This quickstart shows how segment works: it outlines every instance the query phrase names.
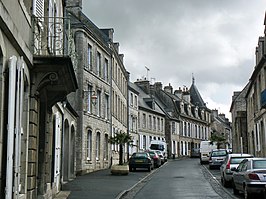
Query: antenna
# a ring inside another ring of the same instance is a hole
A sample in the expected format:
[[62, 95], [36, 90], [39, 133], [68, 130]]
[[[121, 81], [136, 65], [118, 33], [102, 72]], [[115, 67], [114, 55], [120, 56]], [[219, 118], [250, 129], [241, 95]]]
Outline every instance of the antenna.
[[148, 81], [148, 72], [151, 70], [149, 68], [145, 66], [145, 67], [147, 71], [147, 76], [146, 77]]

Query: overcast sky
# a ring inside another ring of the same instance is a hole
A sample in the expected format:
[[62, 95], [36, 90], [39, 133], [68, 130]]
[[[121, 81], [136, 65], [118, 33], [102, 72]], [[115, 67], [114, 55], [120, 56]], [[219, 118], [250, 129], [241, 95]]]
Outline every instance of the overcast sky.
[[[264, 21], [266, 6], [266, 0], [167, 0], [163, 1], [159, 0], [83, 0], [83, 12], [100, 28], [114, 28], [114, 41], [120, 43], [120, 53], [124, 55], [124, 64], [128, 72], [130, 72], [130, 80], [133, 82], [148, 75], [149, 80], [162, 82], [164, 86], [171, 84], [175, 90], [182, 86], [190, 87], [192, 83], [192, 73], [195, 78], [195, 83], [209, 109], [218, 109], [219, 113], [225, 113], [227, 117], [231, 120], [231, 115], [229, 112], [233, 92], [242, 90], [247, 83], [251, 75], [255, 65], [255, 48], [258, 42], [258, 37], [264, 35]], [[145, 66], [150, 69], [147, 73]]]

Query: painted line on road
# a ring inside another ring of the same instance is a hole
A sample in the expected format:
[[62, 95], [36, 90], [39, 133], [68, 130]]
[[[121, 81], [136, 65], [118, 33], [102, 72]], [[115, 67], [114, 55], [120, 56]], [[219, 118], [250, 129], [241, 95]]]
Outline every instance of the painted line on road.
[[139, 184], [141, 183], [154, 173], [158, 171], [159, 169], [163, 167], [167, 164], [168, 164], [168, 160], [167, 162], [160, 166], [159, 168], [155, 169], [154, 169], [139, 181], [132, 186], [132, 187], [128, 189], [123, 191], [119, 194], [118, 195], [115, 199], [119, 199], [123, 197], [124, 196], [133, 189]]

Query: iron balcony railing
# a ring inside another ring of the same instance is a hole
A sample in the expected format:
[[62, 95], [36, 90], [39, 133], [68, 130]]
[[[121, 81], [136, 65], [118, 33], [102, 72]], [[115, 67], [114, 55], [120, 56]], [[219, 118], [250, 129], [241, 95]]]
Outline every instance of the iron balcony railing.
[[71, 54], [75, 53], [74, 39], [71, 33], [70, 24], [70, 19], [63, 17], [33, 17], [33, 55], [50, 56], [71, 56]]

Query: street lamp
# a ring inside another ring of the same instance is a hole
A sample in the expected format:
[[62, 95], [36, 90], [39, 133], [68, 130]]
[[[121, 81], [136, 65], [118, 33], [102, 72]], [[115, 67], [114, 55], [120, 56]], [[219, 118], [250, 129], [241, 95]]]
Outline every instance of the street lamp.
[[93, 90], [83, 90], [83, 98], [85, 93], [90, 93], [90, 97], [89, 95], [91, 103], [95, 106], [97, 102], [98, 97], [97, 96], [95, 91]]

